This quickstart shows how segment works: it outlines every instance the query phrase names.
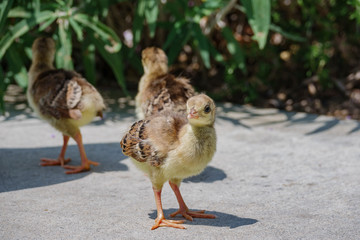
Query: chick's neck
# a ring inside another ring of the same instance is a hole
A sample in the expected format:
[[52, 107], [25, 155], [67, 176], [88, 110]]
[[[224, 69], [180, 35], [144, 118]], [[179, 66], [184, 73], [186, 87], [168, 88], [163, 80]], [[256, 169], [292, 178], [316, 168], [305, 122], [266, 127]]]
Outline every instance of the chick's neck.
[[51, 70], [54, 69], [53, 62], [54, 58], [54, 54], [51, 52], [45, 53], [33, 52], [33, 58], [31, 66], [29, 70], [29, 76], [30, 86], [31, 86], [33, 82], [34, 82], [38, 75], [45, 71]]
[[199, 126], [191, 124], [189, 124], [188, 131], [190, 130], [190, 131], [195, 137], [199, 139], [202, 139], [207, 140], [205, 139], [209, 137], [209, 135], [213, 134], [213, 130], [214, 130], [213, 126], [203, 125], [204, 126]]
[[162, 64], [159, 63], [155, 64], [148, 64], [144, 69], [145, 75], [156, 77], [164, 75], [168, 73], [168, 68], [166, 64]]

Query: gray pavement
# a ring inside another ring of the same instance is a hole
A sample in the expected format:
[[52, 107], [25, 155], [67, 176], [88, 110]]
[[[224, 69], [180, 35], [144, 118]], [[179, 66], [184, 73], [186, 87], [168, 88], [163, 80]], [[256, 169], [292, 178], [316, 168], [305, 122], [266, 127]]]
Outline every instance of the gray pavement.
[[[199, 239], [360, 239], [360, 123], [352, 120], [340, 121], [334, 118], [300, 113], [287, 113], [272, 109], [259, 109], [229, 104], [218, 104], [218, 116], [216, 122], [218, 148], [213, 160], [201, 175], [185, 180], [181, 187], [183, 196], [190, 209], [206, 209], [210, 213], [217, 215], [216, 219], [197, 219], [185, 222], [186, 230], [168, 228], [150, 229], [156, 216], [156, 208], [150, 182], [121, 152], [119, 142], [124, 133], [135, 119], [134, 107], [127, 105], [125, 99], [112, 100], [105, 120], [98, 120], [82, 128], [85, 147], [89, 159], [101, 162], [92, 171], [75, 175], [66, 175], [61, 167], [41, 167], [38, 160], [42, 157], [58, 157], [63, 137], [44, 122], [34, 117], [25, 104], [8, 105], [9, 112], [6, 117], [0, 117], [0, 239]], [[163, 191], [163, 207], [166, 215], [177, 209], [177, 202], [169, 186], [165, 185]], [[67, 154], [72, 160], [72, 164], [80, 165], [80, 157], [75, 142], [71, 139]]]

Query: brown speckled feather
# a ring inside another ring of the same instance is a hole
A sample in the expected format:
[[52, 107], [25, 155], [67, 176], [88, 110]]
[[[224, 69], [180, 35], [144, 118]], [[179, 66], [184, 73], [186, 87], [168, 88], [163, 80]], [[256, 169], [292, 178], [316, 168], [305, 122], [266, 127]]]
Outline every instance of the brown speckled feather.
[[140, 162], [146, 162], [152, 166], [156, 167], [162, 164], [166, 158], [169, 151], [177, 147], [179, 138], [180, 128], [185, 125], [187, 121], [185, 117], [168, 112], [163, 112], [161, 115], [157, 114], [144, 120], [137, 121], [132, 125], [130, 129], [123, 138], [120, 143], [124, 154]]
[[141, 120], [134, 123], [131, 127], [129, 131], [123, 138], [121, 142], [121, 146], [124, 154], [135, 159], [140, 162], [145, 162], [145, 161], [149, 162], [152, 166], [156, 166], [160, 165], [160, 164], [163, 159], [159, 159], [157, 152], [153, 145], [148, 141], [148, 135], [146, 126], [149, 122], [149, 120]]
[[142, 106], [143, 111], [146, 117], [162, 111], [168, 110], [172, 110], [176, 112], [185, 113], [186, 109], [186, 102], [190, 97], [194, 95], [194, 91], [191, 85], [189, 84], [189, 80], [184, 78], [176, 78], [170, 74], [166, 74], [166, 75], [152, 81], [147, 87], [144, 91], [143, 98], [147, 99]]
[[142, 61], [144, 70], [144, 74], [139, 83], [139, 91], [136, 97], [136, 110], [139, 118], [144, 118], [160, 112], [169, 110], [183, 114], [186, 110], [186, 101], [196, 93], [190, 83], [189, 79], [178, 77], [176, 77], [168, 72], [168, 63], [166, 55], [164, 51], [158, 48], [151, 47], [143, 50], [142, 55]]
[[[86, 86], [90, 89], [96, 90], [85, 80], [78, 73], [61, 69], [56, 69], [43, 72], [37, 78], [32, 87], [32, 93], [35, 103], [38, 103], [40, 111], [43, 115], [51, 116], [57, 119], [64, 118], [72, 118], [77, 119], [81, 118], [82, 105], [80, 101], [83, 93], [83, 87]], [[97, 115], [101, 115], [100, 111]]]

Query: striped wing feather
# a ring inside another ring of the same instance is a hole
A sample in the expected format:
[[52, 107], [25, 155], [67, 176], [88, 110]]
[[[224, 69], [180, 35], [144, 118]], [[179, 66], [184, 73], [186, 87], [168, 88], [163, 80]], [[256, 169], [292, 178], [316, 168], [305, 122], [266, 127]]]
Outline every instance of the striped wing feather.
[[142, 106], [143, 111], [146, 117], [163, 111], [172, 110], [176, 112], [184, 113], [186, 110], [186, 101], [194, 95], [194, 91], [192, 87], [189, 83], [189, 80], [185, 78], [176, 78], [170, 74], [166, 74], [166, 75], [158, 79], [152, 81], [144, 92], [143, 99], [147, 99], [145, 100]]
[[57, 119], [64, 118], [72, 118], [77, 119], [81, 118], [81, 104], [79, 104], [83, 93], [81, 85], [88, 83], [82, 79], [80, 75], [74, 72], [61, 69], [46, 71], [39, 75], [32, 88], [32, 94], [35, 98], [34, 100], [39, 106], [40, 110], [43, 115], [51, 116]]
[[164, 162], [167, 156], [168, 152], [176, 148], [179, 143], [179, 136], [180, 130], [187, 122], [186, 118], [182, 115], [166, 111], [160, 114], [154, 115], [146, 119], [135, 122], [130, 129], [125, 135], [120, 143], [124, 154], [140, 162], [146, 162], [152, 166], [159, 166]]

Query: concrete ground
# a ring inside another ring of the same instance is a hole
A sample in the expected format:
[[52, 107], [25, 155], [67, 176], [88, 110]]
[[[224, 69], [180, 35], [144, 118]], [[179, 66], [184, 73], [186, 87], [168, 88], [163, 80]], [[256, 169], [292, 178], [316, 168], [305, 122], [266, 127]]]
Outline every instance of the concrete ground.
[[[283, 112], [273, 109], [259, 109], [229, 104], [218, 104], [218, 114], [216, 124], [218, 139], [217, 151], [212, 161], [202, 174], [185, 180], [181, 186], [183, 196], [190, 209], [204, 209], [216, 215], [217, 219], [197, 219], [185, 222], [186, 230], [168, 228], [150, 229], [156, 216], [156, 208], [150, 182], [121, 152], [119, 143], [124, 133], [135, 119], [133, 106], [127, 105], [125, 99], [113, 100], [105, 120], [98, 120], [82, 128], [83, 137], [88, 158], [102, 163], [89, 172], [73, 175], [66, 175], [61, 167], [41, 167], [38, 160], [42, 157], [58, 157], [62, 142], [62, 136], [47, 124], [33, 116], [24, 104], [8, 105], [9, 114], [0, 118], [0, 239], [203, 239], [360, 239], [360, 123], [352, 120], [341, 121], [331, 117]], [[177, 209], [177, 202], [168, 184], [163, 189], [163, 205], [166, 216]], [[81, 163], [75, 142], [71, 139], [67, 154], [75, 166]]]

